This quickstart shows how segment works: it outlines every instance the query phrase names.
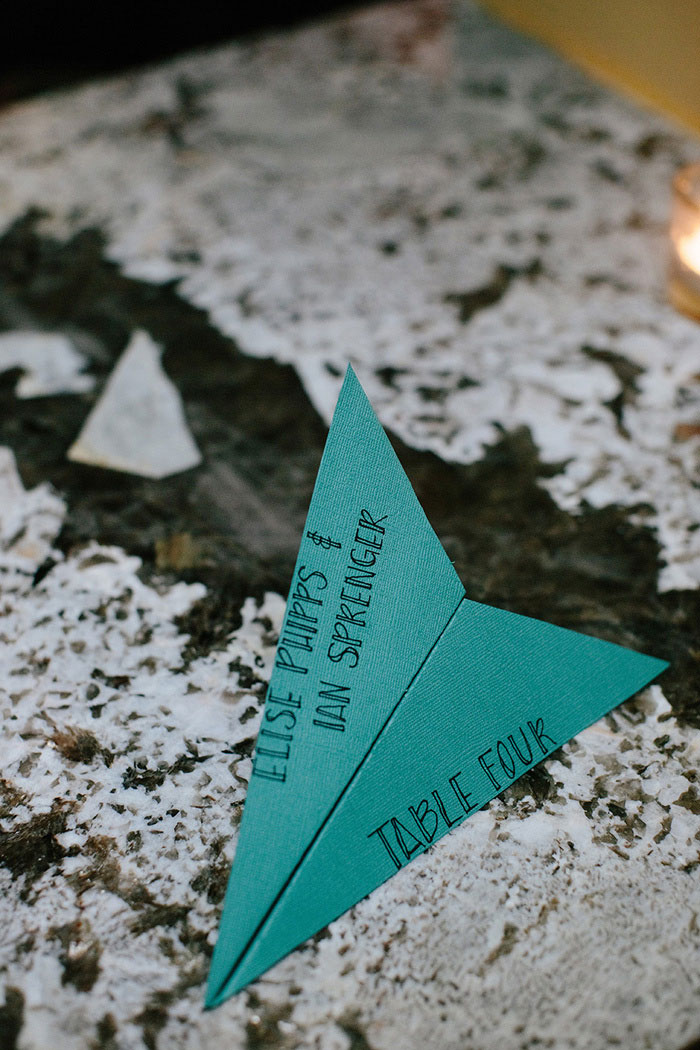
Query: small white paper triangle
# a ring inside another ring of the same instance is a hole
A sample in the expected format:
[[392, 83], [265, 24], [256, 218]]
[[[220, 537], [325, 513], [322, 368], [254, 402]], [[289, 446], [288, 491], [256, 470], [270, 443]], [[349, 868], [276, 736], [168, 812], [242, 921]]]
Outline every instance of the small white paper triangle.
[[158, 479], [189, 469], [201, 463], [201, 456], [188, 427], [179, 393], [161, 367], [161, 349], [145, 331], [137, 331], [133, 335], [107, 382], [99, 400], [88, 417], [78, 438], [68, 452], [68, 458], [74, 461], [151, 478]]

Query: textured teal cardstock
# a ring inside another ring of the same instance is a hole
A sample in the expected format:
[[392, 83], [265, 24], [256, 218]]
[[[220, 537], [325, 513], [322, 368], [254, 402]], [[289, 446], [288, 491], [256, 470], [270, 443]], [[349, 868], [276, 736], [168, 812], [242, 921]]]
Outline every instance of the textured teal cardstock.
[[208, 984], [207, 1005], [212, 1008], [259, 976], [280, 958], [339, 915], [570, 738], [648, 683], [668, 665], [663, 661], [536, 620], [472, 602], [467, 597], [354, 373], [349, 367], [331, 425], [297, 559], [259, 733], [242, 823]]

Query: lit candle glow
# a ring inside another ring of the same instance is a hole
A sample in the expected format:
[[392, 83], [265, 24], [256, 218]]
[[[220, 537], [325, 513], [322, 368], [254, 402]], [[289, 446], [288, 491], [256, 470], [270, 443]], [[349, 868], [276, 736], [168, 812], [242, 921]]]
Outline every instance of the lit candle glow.
[[700, 228], [692, 234], [680, 237], [677, 244], [677, 248], [678, 256], [685, 265], [696, 272], [700, 274]]
[[700, 164], [692, 164], [678, 171], [673, 184], [673, 199], [671, 225], [671, 252], [669, 282], [669, 297], [674, 306], [686, 315], [700, 321]]

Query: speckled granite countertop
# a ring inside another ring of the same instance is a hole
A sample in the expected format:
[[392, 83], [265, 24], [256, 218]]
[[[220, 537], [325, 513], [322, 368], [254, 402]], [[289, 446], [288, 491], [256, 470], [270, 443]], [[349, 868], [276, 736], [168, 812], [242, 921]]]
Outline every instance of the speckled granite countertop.
[[[669, 178], [700, 146], [464, 4], [427, 2], [390, 7], [181, 59], [157, 69], [24, 104], [0, 114], [0, 329], [51, 333], [51, 357], [0, 339], [0, 1005], [0, 1046], [20, 1050], [244, 1050], [526, 1050], [679, 1049], [700, 1036], [700, 734], [700, 330], [664, 302]], [[655, 653], [674, 663], [663, 680], [587, 731], [244, 992], [213, 1013], [202, 1013], [203, 990], [287, 584], [330, 413], [348, 359], [358, 372], [471, 596]], [[163, 368], [179, 392], [203, 463], [187, 473], [156, 482], [70, 462], [66, 456], [119, 355], [137, 329], [164, 347]]]

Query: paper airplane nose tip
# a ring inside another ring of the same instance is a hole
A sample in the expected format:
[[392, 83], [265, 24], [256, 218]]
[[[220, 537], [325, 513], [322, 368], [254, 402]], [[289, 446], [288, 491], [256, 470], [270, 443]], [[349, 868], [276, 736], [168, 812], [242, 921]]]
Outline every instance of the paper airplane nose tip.
[[257, 975], [248, 974], [246, 977], [241, 971], [239, 966], [234, 971], [226, 976], [222, 981], [218, 979], [207, 987], [204, 1006], [206, 1010], [212, 1010], [223, 1004], [229, 998], [245, 988]]
[[221, 984], [220, 980], [213, 984], [210, 983], [207, 988], [204, 1005], [206, 1010], [211, 1010], [222, 1004], [234, 991], [239, 990], [229, 988], [230, 981], [227, 977]]
[[212, 1009], [221, 1004], [227, 996], [225, 993], [231, 981], [232, 971], [224, 971], [218, 962], [216, 952], [210, 968], [205, 996], [205, 1009]]
[[[228, 998], [242, 990], [259, 976], [264, 971], [265, 967], [258, 967], [256, 970], [249, 946], [238, 953], [220, 955], [215, 952], [209, 974], [205, 996], [205, 1009], [213, 1009], [225, 1002]], [[256, 949], [253, 945], [253, 956]]]

